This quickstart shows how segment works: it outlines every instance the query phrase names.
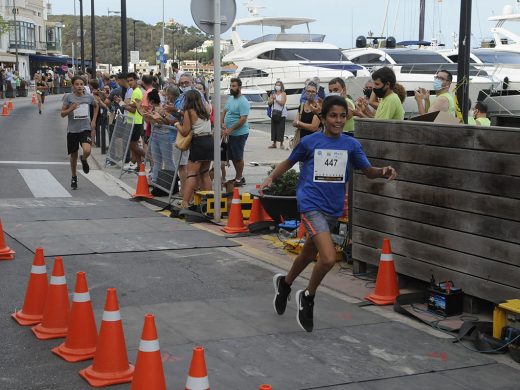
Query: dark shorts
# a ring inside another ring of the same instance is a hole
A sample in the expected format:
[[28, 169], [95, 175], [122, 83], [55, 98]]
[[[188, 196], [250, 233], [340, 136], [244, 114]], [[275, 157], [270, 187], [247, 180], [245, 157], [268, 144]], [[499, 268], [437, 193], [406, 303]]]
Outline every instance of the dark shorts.
[[214, 157], [214, 150], [213, 135], [193, 137], [190, 145], [189, 160], [193, 162], [204, 161], [213, 161]]
[[245, 145], [248, 137], [248, 133], [244, 135], [234, 136], [228, 136], [227, 153], [229, 160], [236, 161], [240, 161], [244, 159], [244, 153]]
[[324, 232], [329, 232], [336, 226], [337, 222], [337, 218], [326, 214], [320, 211], [310, 211], [302, 213], [301, 218], [304, 225], [308, 233], [311, 237]]
[[67, 147], [69, 155], [78, 151], [80, 144], [87, 144], [92, 145], [91, 132], [90, 130], [85, 130], [78, 133], [67, 133]]
[[131, 137], [131, 141], [134, 142], [140, 141], [139, 140], [140, 138], [143, 133], [144, 127], [143, 129], [143, 124], [134, 124], [132, 133]]

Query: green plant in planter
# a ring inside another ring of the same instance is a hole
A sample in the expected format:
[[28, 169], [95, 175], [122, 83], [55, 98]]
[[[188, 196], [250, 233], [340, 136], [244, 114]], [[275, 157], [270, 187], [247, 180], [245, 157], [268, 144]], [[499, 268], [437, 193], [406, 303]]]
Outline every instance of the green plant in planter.
[[[272, 183], [272, 185], [265, 193], [269, 195], [286, 196], [295, 196], [298, 183], [299, 179], [299, 173], [294, 170], [295, 169], [290, 169]], [[275, 166], [274, 164], [268, 174], [270, 174], [274, 170]]]

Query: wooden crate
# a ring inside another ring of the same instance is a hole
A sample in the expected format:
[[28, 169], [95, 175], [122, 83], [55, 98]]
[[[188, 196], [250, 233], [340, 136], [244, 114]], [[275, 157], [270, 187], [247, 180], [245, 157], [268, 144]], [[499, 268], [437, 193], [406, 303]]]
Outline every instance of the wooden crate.
[[427, 281], [434, 275], [437, 280], [452, 280], [468, 294], [494, 302], [499, 302], [520, 297], [520, 130], [511, 128], [460, 126], [404, 121], [356, 120], [356, 134], [373, 166], [393, 165], [398, 172], [398, 180], [388, 183], [384, 180], [369, 180], [359, 173], [354, 176], [353, 223], [353, 259], [359, 261], [374, 264], [379, 262], [379, 248], [384, 237], [391, 238], [397, 272]]

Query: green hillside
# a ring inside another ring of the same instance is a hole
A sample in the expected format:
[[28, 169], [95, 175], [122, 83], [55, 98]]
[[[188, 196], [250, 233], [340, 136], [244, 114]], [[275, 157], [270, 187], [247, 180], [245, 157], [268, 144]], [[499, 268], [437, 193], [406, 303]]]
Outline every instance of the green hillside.
[[[98, 63], [110, 63], [114, 65], [121, 65], [121, 54], [120, 16], [95, 16], [96, 42], [96, 55]], [[165, 35], [165, 44], [175, 47], [176, 58], [182, 60], [195, 58], [195, 53], [189, 52], [210, 37], [194, 27], [188, 27], [176, 24], [174, 28], [166, 26]], [[135, 47], [140, 53], [140, 59], [149, 61], [151, 65], [155, 63], [155, 50], [161, 42], [162, 31], [161, 24], [149, 25], [141, 21], [135, 21]], [[80, 37], [75, 35], [79, 32], [79, 16], [67, 15], [51, 15], [48, 20], [65, 24], [62, 37], [63, 54], [71, 56], [71, 44], [74, 38], [76, 42], [76, 57], [80, 57]], [[91, 59], [91, 16], [84, 16], [84, 23], [85, 59]], [[127, 18], [127, 30], [128, 50], [134, 50], [134, 26], [133, 19]], [[208, 62], [208, 56], [199, 54], [198, 58], [203, 63]], [[167, 58], [172, 58], [170, 53]]]

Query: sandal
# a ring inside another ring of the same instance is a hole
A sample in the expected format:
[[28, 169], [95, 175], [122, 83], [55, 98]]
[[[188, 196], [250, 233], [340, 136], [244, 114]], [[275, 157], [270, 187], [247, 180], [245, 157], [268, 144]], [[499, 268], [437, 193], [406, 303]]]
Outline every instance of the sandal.
[[278, 147], [275, 145], [271, 145], [267, 148], [271, 149], [275, 149]]

